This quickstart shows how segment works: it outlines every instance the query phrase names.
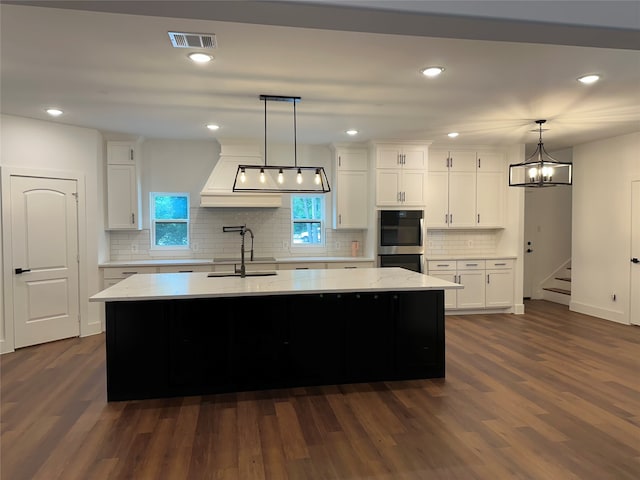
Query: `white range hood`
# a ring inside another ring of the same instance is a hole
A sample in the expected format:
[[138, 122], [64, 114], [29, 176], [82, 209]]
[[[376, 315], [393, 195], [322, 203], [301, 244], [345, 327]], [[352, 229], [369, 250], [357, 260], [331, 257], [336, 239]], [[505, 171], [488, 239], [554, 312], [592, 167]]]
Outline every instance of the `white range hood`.
[[282, 193], [241, 193], [232, 191], [238, 165], [261, 165], [263, 161], [258, 145], [236, 144], [221, 144], [221, 150], [220, 157], [203, 188], [200, 195], [200, 207], [262, 207], [273, 208], [282, 206]]

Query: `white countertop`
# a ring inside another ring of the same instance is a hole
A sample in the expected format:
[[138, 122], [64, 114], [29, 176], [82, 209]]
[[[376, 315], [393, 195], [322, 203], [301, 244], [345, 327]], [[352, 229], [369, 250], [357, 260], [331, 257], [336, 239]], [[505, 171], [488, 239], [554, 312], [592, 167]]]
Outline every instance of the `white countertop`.
[[414, 291], [456, 289], [464, 288], [461, 285], [397, 267], [377, 268], [298, 270], [278, 270], [276, 275], [245, 277], [209, 277], [207, 272], [185, 273], [135, 274], [92, 296], [88, 299], [93, 302], [153, 300], [250, 296], [325, 293]]
[[[191, 258], [179, 259], [168, 259], [128, 260], [108, 261], [99, 264], [99, 267], [128, 267], [190, 265], [209, 265], [218, 264], [239, 263], [239, 258], [231, 256], [221, 256], [214, 259], [195, 259]], [[302, 262], [306, 263], [323, 262], [375, 262], [374, 258], [362, 257], [278, 257], [271, 260], [256, 260], [248, 262], [248, 255], [245, 259], [246, 263], [258, 264], [261, 263], [291, 263]], [[255, 257], [260, 258], [261, 256]]]

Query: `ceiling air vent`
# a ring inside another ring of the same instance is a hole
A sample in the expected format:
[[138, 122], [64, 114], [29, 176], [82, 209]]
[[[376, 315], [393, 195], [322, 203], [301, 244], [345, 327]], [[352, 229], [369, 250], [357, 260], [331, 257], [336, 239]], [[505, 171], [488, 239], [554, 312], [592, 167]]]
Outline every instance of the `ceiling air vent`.
[[215, 34], [188, 33], [180, 32], [168, 32], [173, 47], [178, 48], [199, 48], [212, 49], [217, 47]]

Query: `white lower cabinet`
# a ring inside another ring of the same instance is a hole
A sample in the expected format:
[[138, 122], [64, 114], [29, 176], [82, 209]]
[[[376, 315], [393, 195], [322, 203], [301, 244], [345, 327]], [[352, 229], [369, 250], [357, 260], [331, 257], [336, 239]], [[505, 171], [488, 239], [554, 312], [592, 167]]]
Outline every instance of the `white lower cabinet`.
[[153, 273], [157, 273], [157, 267], [135, 267], [107, 267], [102, 269], [103, 283], [103, 290], [134, 274]]
[[481, 259], [477, 260], [428, 260], [428, 275], [451, 282], [463, 285], [464, 289], [454, 290], [445, 290], [445, 310], [508, 308], [513, 306], [514, 279], [512, 259]]
[[457, 308], [485, 308], [485, 260], [475, 260], [473, 261], [457, 261], [457, 267], [458, 283], [464, 285], [463, 289], [458, 291], [457, 300]]
[[486, 307], [511, 307], [514, 303], [514, 285], [513, 260], [491, 260], [486, 262]]

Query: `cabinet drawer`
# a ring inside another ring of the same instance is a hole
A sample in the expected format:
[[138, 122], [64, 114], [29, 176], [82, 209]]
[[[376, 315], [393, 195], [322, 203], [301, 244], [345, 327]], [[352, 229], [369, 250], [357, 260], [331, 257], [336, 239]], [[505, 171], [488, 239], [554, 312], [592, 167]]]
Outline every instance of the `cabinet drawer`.
[[326, 264], [328, 269], [352, 268], [372, 268], [374, 263], [368, 262], [330, 262]]
[[134, 274], [153, 273], [157, 272], [157, 267], [109, 267], [103, 269], [103, 278], [116, 279], [122, 279]]
[[440, 261], [432, 260], [428, 262], [428, 270], [431, 271], [450, 271], [448, 270], [455, 271], [457, 268], [456, 261], [445, 261], [447, 260]]
[[485, 260], [459, 260], [456, 262], [457, 270], [485, 270]]
[[498, 259], [496, 260], [487, 260], [486, 263], [486, 268], [489, 269], [509, 269], [513, 268], [513, 260], [511, 259]]
[[201, 265], [183, 265], [181, 266], [164, 266], [158, 267], [157, 272], [160, 273], [183, 273], [204, 272], [208, 272], [212, 271], [211, 266]]
[[326, 263], [316, 262], [307, 262], [309, 263], [301, 262], [294, 263], [284, 263], [278, 264], [278, 270], [296, 270], [317, 269], [326, 269]]

